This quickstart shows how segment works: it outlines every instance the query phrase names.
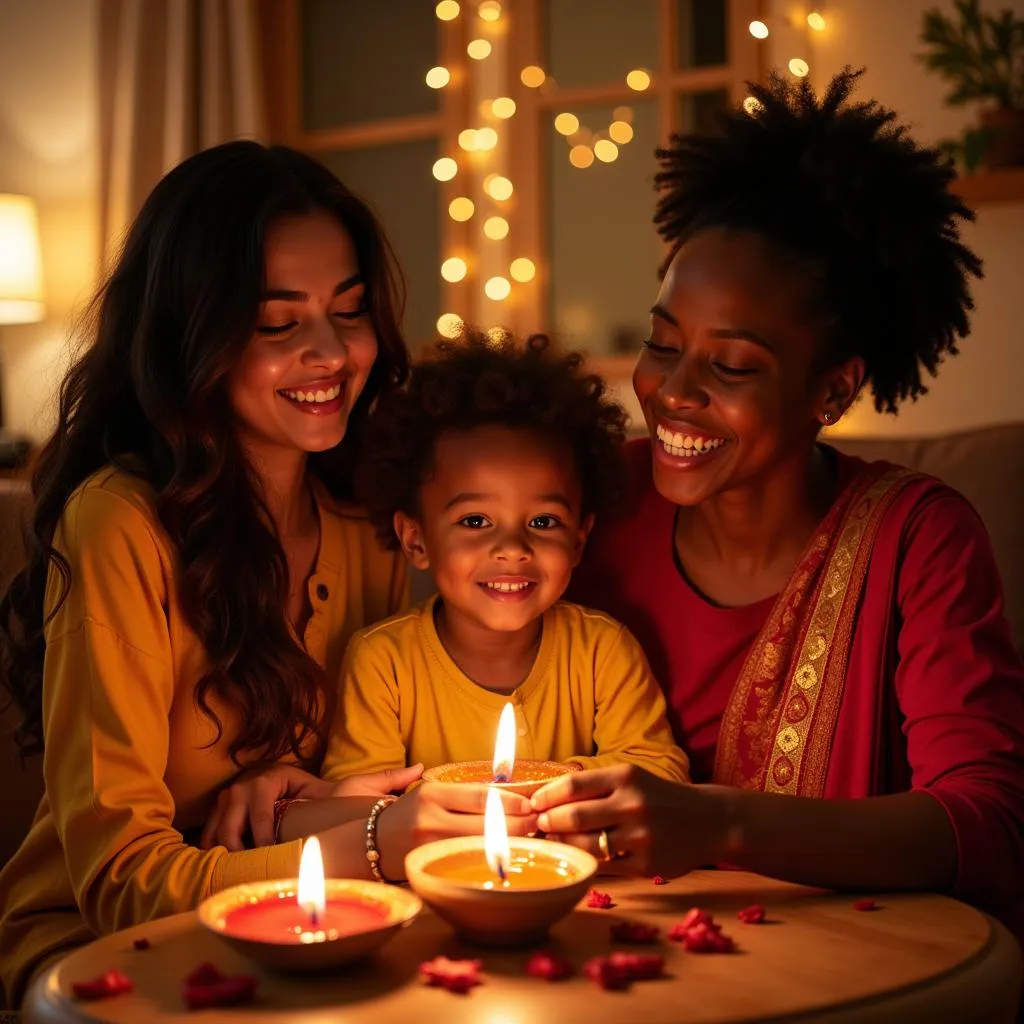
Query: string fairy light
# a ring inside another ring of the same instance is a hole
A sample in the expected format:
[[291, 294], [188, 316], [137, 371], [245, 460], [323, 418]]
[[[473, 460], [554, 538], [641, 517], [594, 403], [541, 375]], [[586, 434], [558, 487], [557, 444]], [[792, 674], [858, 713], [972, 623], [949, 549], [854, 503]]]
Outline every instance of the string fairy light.
[[454, 178], [458, 171], [458, 165], [456, 161], [449, 157], [444, 157], [439, 159], [433, 164], [432, 171], [434, 178], [440, 181], [448, 181]]
[[435, 66], [428, 71], [425, 77], [426, 84], [433, 89], [440, 89], [448, 85], [451, 79], [451, 75], [448, 69], [442, 66]]
[[626, 85], [635, 91], [641, 92], [649, 88], [651, 81], [651, 77], [649, 73], [642, 69], [632, 69], [626, 76]]
[[489, 40], [482, 38], [477, 38], [470, 41], [466, 49], [468, 56], [472, 59], [480, 61], [487, 58], [492, 53], [492, 45]]
[[439, 334], [443, 337], [449, 339], [454, 339], [459, 337], [463, 333], [465, 325], [463, 319], [455, 313], [448, 312], [441, 315], [436, 322], [436, 327]]
[[540, 67], [536, 65], [528, 65], [522, 69], [520, 76], [520, 80], [525, 87], [532, 88], [538, 88], [543, 85], [547, 77], [545, 71]]
[[531, 259], [524, 257], [520, 257], [513, 260], [510, 266], [510, 276], [516, 281], [520, 283], [526, 283], [532, 280], [536, 273], [536, 267]]
[[477, 12], [480, 19], [492, 23], [500, 20], [502, 13], [502, 8], [498, 0], [484, 0], [480, 4]]
[[769, 28], [763, 21], [755, 20], [750, 22], [748, 29], [750, 35], [757, 39], [761, 40], [766, 39], [769, 35]]
[[471, 199], [467, 197], [461, 196], [452, 200], [448, 208], [450, 218], [457, 222], [465, 222], [471, 219], [475, 211], [475, 205]]
[[466, 261], [459, 257], [452, 257], [447, 259], [442, 263], [441, 270], [441, 275], [443, 279], [451, 283], [455, 283], [460, 281], [465, 278], [468, 270]]
[[812, 30], [820, 32], [826, 28], [826, 21], [822, 14], [813, 9], [807, 16], [806, 20], [808, 25]]
[[502, 301], [510, 296], [511, 290], [511, 285], [507, 278], [499, 275], [489, 278], [484, 287], [484, 290], [487, 297], [494, 301]]
[[454, 0], [441, 0], [435, 7], [435, 13], [438, 19], [442, 21], [451, 21], [458, 17], [460, 12], [460, 4]]
[[809, 72], [809, 66], [807, 62], [801, 58], [792, 58], [788, 63], [788, 70], [796, 77], [806, 77]]
[[506, 119], [510, 118], [515, 114], [517, 107], [515, 101], [509, 97], [503, 96], [495, 99], [490, 103], [490, 111], [493, 116], [500, 119]]

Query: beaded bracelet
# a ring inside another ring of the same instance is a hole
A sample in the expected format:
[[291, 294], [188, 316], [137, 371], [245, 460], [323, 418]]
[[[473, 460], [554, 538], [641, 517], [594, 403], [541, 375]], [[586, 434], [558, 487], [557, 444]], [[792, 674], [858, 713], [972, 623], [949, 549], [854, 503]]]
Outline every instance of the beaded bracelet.
[[383, 809], [393, 803], [397, 798], [393, 796], [385, 796], [378, 800], [372, 808], [366, 822], [366, 858], [369, 864], [372, 876], [377, 882], [386, 882], [379, 865], [381, 857], [377, 844], [377, 824], [379, 816]]

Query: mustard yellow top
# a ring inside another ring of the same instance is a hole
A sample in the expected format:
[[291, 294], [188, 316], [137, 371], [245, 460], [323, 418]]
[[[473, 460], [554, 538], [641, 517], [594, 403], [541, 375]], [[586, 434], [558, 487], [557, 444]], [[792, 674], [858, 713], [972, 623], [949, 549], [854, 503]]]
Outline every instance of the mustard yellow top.
[[[205, 663], [200, 641], [184, 621], [176, 593], [176, 556], [155, 514], [153, 492], [142, 480], [108, 467], [92, 476], [70, 497], [54, 539], [71, 566], [71, 591], [47, 625], [43, 693], [45, 793], [27, 839], [0, 875], [0, 978], [8, 1004], [18, 1006], [32, 973], [57, 954], [100, 935], [166, 915], [193, 909], [208, 895], [236, 883], [297, 875], [301, 842], [232, 853], [222, 847], [204, 851], [185, 843], [183, 834], [199, 830], [214, 807], [217, 793], [238, 772], [227, 751], [238, 728], [238, 715], [211, 695], [210, 703], [225, 727], [218, 741], [214, 725], [196, 706], [192, 695]], [[305, 648], [333, 679], [338, 677], [346, 644], [355, 631], [407, 605], [407, 572], [404, 557], [381, 551], [364, 515], [336, 504], [319, 483], [314, 486], [321, 524], [320, 548], [308, 588], [313, 611], [303, 636]], [[54, 613], [60, 578], [51, 569], [45, 599], [46, 615]]]
[[544, 614], [539, 650], [527, 679], [510, 695], [490, 691], [472, 681], [454, 663], [438, 637], [434, 621], [435, 596], [415, 609], [355, 634], [349, 647], [342, 672], [340, 703], [323, 768], [323, 777], [337, 781], [349, 775], [421, 762], [428, 768], [449, 762], [492, 758], [499, 717], [506, 701], [516, 706], [516, 758], [575, 762], [586, 768], [628, 761], [668, 780], [688, 781], [688, 759], [675, 744], [666, 717], [666, 704], [638, 642], [626, 628], [604, 614], [560, 601]]

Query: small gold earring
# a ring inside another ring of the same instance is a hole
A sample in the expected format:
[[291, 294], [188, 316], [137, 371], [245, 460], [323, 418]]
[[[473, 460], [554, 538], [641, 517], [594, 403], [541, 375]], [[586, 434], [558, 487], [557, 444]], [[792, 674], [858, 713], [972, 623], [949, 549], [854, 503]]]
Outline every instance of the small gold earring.
[[833, 415], [831, 411], [825, 410], [823, 414], [823, 417], [825, 424], [831, 424], [833, 420]]

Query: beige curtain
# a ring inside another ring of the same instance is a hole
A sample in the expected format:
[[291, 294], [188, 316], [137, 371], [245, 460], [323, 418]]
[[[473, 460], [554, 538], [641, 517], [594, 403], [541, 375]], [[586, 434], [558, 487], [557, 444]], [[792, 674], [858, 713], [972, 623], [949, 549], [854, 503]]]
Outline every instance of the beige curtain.
[[256, 0], [99, 0], [101, 246], [104, 266], [117, 251], [124, 233], [150, 190], [164, 173], [187, 156], [217, 143], [240, 137], [262, 138], [264, 130], [260, 76], [258, 6]]

